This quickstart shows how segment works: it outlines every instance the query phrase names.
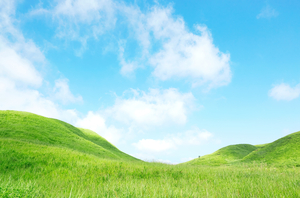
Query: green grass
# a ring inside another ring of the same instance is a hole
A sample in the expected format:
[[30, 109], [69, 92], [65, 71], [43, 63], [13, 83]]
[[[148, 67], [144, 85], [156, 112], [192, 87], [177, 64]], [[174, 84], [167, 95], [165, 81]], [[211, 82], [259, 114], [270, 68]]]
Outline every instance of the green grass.
[[300, 132], [296, 132], [286, 136], [275, 141], [271, 143], [257, 145], [253, 146], [254, 145], [245, 144], [231, 145], [220, 149], [214, 153], [197, 158], [185, 163], [191, 165], [211, 166], [232, 165], [236, 165], [240, 163], [261, 163], [266, 164], [270, 166], [283, 167], [300, 167]]
[[217, 166], [229, 164], [238, 161], [242, 159], [246, 156], [253, 151], [257, 149], [258, 148], [254, 146], [249, 144], [239, 144], [235, 145], [231, 145], [226, 147], [224, 147], [211, 154], [200, 157], [185, 163], [185, 164], [194, 165], [215, 166]]
[[267, 165], [287, 166], [294, 167], [292, 166], [300, 167], [300, 132], [295, 132], [295, 133], [288, 135], [273, 142], [265, 145], [259, 149], [258, 149], [251, 153], [242, 160], [244, 162], [252, 162], [254, 161], [269, 164]]
[[256, 146], [254, 147], [261, 148], [262, 148], [266, 146], [267, 145], [269, 144], [267, 143], [265, 144], [254, 145]]
[[16, 197], [19, 193], [21, 198], [32, 195], [36, 197], [296, 197], [300, 196], [300, 171], [298, 168], [290, 169], [283, 169], [271, 168], [261, 164], [251, 164], [237, 166], [211, 167], [205, 167], [182, 165], [177, 166], [165, 164], [115, 160], [99, 158], [91, 154], [86, 154], [66, 148], [28, 143], [16, 140], [2, 139], [0, 142], [0, 156], [1, 160], [0, 169], [1, 193], [7, 195], [11, 192], [11, 197]]
[[13, 139], [36, 144], [57, 146], [58, 147], [63, 147], [94, 155], [102, 158], [134, 160], [137, 161], [137, 159], [122, 152], [103, 138], [96, 134], [84, 129], [79, 129], [71, 125], [56, 119], [47, 118], [30, 113], [25, 112], [7, 111], [0, 111], [0, 137], [3, 138]]
[[[138, 160], [122, 152], [103, 138], [89, 130], [76, 128], [61, 121], [23, 112], [7, 111], [0, 111], [0, 197], [120, 197], [124, 198], [153, 197], [272, 197], [300, 197], [300, 167], [289, 168], [269, 166], [264, 161], [258, 162], [258, 156], [255, 161], [239, 162], [244, 156], [248, 157], [258, 152], [264, 149], [268, 149], [270, 145], [283, 149], [289, 149], [288, 143], [297, 144], [297, 133], [283, 141], [271, 143], [251, 152], [256, 147], [251, 145], [235, 145], [223, 148], [215, 153], [215, 157], [230, 162], [219, 166], [203, 166], [186, 164], [170, 165], [159, 163], [149, 163]], [[291, 156], [292, 152], [283, 152]], [[273, 155], [271, 150], [267, 150], [269, 154]]]

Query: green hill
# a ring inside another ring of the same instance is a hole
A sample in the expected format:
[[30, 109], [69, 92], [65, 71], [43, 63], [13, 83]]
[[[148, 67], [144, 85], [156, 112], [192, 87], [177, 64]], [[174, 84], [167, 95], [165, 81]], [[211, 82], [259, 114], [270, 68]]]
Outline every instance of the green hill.
[[214, 166], [218, 166], [230, 163], [235, 162], [242, 159], [250, 153], [257, 149], [257, 147], [249, 144], [238, 144], [236, 145], [232, 145], [224, 147], [211, 154], [200, 157], [185, 163], [185, 164], [196, 165]]
[[9, 140], [21, 141], [25, 143], [29, 143], [41, 145], [52, 146], [63, 148], [67, 148], [73, 150], [87, 154], [91, 154], [101, 158], [131, 160], [137, 160], [137, 159], [122, 152], [103, 138], [91, 131], [86, 129], [79, 129], [65, 122], [55, 119], [48, 118], [31, 113], [14, 111], [0, 111], [0, 141]]
[[[103, 138], [90, 130], [79, 129], [59, 120], [47, 118], [26, 112], [6, 111], [0, 111], [0, 197], [14, 198], [19, 197], [25, 198], [34, 197], [127, 197], [135, 198], [144, 197], [241, 197], [242, 194], [246, 197], [299, 197], [299, 185], [300, 169], [294, 168], [270, 168], [255, 164], [250, 169], [243, 166], [230, 166], [208, 167], [214, 165], [238, 162], [249, 152], [257, 154], [276, 142], [264, 145], [257, 145], [259, 150], [250, 152], [257, 147], [250, 145], [234, 145], [222, 148], [213, 154], [201, 157], [192, 161], [195, 165], [197, 161], [207, 166], [171, 165], [159, 163], [149, 163], [138, 160], [122, 152]], [[290, 144], [299, 150], [296, 144], [299, 139], [299, 133], [284, 140], [285, 144], [276, 144], [282, 149]]]
[[133, 157], [128, 155], [125, 153], [116, 148], [116, 147], [109, 142], [107, 140], [100, 136], [96, 133], [95, 132], [88, 129], [78, 128], [79, 130], [83, 132], [86, 136], [85, 138], [94, 143], [104, 148], [105, 149], [110, 151], [119, 157], [123, 159], [132, 159]]
[[296, 132], [291, 134], [277, 140], [271, 143], [263, 145], [262, 147], [254, 151], [245, 157], [242, 161], [243, 162], [263, 162], [263, 163], [280, 165], [289, 166], [296, 166], [300, 167], [300, 132]]
[[191, 160], [183, 164], [195, 165], [214, 166], [218, 166], [227, 164], [240, 163], [264, 163], [270, 165], [281, 166], [300, 167], [300, 131], [299, 131], [279, 139], [271, 143], [256, 145], [244, 144], [232, 145], [222, 148], [215, 152], [211, 154], [198, 158]]

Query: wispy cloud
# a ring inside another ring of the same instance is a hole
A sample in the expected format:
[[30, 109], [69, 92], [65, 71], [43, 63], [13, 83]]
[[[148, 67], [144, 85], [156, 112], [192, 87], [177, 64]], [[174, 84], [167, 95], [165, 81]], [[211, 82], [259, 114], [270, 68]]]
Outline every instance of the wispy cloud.
[[[151, 8], [148, 12], [143, 13], [136, 7], [128, 7], [125, 15], [128, 19], [130, 26], [133, 30], [135, 37], [140, 44], [142, 55], [134, 59], [141, 65], [149, 65], [154, 69], [151, 75], [160, 80], [165, 81], [171, 79], [189, 79], [193, 86], [206, 85], [210, 88], [227, 85], [231, 81], [230, 58], [229, 53], [222, 53], [213, 43], [212, 35], [205, 25], [195, 25], [194, 31], [190, 31], [186, 26], [183, 18], [173, 15], [174, 10], [171, 6], [165, 7], [157, 5]], [[155, 49], [152, 43], [158, 44], [159, 48]]]
[[260, 13], [256, 16], [257, 19], [266, 18], [268, 19], [277, 17], [279, 14], [276, 10], [269, 5], [268, 5], [262, 9]]
[[269, 96], [277, 100], [283, 100], [290, 101], [299, 97], [300, 95], [300, 84], [296, 85], [295, 87], [291, 87], [290, 85], [284, 83], [280, 83], [282, 84], [276, 85], [269, 91]]
[[[232, 75], [230, 67], [230, 54], [222, 52], [214, 45], [212, 35], [205, 25], [195, 25], [193, 31], [189, 30], [182, 17], [174, 15], [172, 6], [163, 7], [158, 4], [143, 12], [138, 6], [112, 0], [105, 1], [87, 0], [65, 0], [63, 1], [57, 1], [53, 8], [45, 9], [41, 7], [32, 11], [31, 15], [38, 15], [42, 14], [53, 18], [58, 27], [56, 31], [56, 36], [62, 39], [80, 42], [82, 47], [76, 51], [80, 56], [88, 47], [88, 40], [93, 39], [97, 40], [103, 35], [108, 33], [112, 35], [115, 33], [119, 35], [115, 30], [118, 24], [126, 29], [130, 32], [129, 36], [121, 38], [117, 36], [120, 40], [116, 42], [119, 47], [119, 59], [121, 68], [120, 73], [126, 76], [131, 76], [136, 69], [149, 66], [153, 69], [152, 76], [157, 79], [164, 81], [172, 79], [187, 79], [191, 82], [192, 86], [205, 86], [209, 89], [226, 85], [230, 83]], [[126, 42], [120, 42], [133, 39], [138, 45], [134, 47], [137, 52], [134, 56], [128, 56], [127, 51], [132, 51], [132, 45], [125, 46]]]
[[81, 96], [74, 96], [72, 92], [70, 91], [68, 83], [69, 80], [64, 78], [65, 79], [59, 79], [55, 81], [55, 85], [53, 90], [54, 92], [54, 99], [61, 101], [64, 104], [80, 102], [83, 102], [83, 100]]
[[181, 125], [186, 123], [187, 117], [188, 112], [193, 110], [195, 99], [192, 93], [181, 93], [175, 88], [161, 90], [159, 89], [149, 89], [149, 92], [142, 91], [133, 89], [126, 93], [134, 95], [128, 98], [118, 97], [113, 107], [107, 109], [106, 112], [112, 117], [122, 123], [129, 124], [129, 125], [142, 127], [159, 126], [169, 124], [177, 124]]
[[89, 39], [93, 38], [96, 39], [101, 35], [111, 29], [115, 27], [116, 17], [115, 12], [117, 8], [114, 1], [110, 0], [63, 0], [61, 1], [53, 1], [53, 8], [45, 9], [39, 3], [38, 7], [30, 12], [30, 15], [35, 16], [43, 15], [51, 17], [57, 26], [56, 33], [56, 37], [67, 40], [76, 41], [81, 43], [81, 48], [75, 50], [76, 55], [80, 56], [87, 50], [88, 46], [87, 44]]
[[201, 130], [197, 128], [194, 128], [183, 133], [173, 134], [171, 134], [167, 136], [163, 139], [144, 139], [140, 140], [136, 143], [133, 143], [133, 147], [134, 145], [138, 150], [150, 153], [160, 152], [164, 152], [175, 149], [181, 146], [199, 145], [210, 140], [213, 135], [213, 134], [205, 130]]
[[[7, 110], [12, 110], [27, 111], [50, 117], [61, 119], [73, 123], [77, 118], [77, 114], [75, 110], [62, 108], [52, 100], [53, 96], [46, 96], [42, 94], [40, 90], [44, 83], [44, 78], [42, 74], [38, 69], [42, 67], [47, 62], [43, 53], [39, 48], [32, 40], [25, 38], [21, 30], [17, 28], [18, 26], [18, 22], [15, 18], [15, 11], [17, 2], [9, 0], [2, 0], [0, 3], [0, 96], [0, 109]], [[67, 84], [58, 83], [57, 86], [58, 95], [67, 94], [71, 100], [73, 95], [70, 91]]]

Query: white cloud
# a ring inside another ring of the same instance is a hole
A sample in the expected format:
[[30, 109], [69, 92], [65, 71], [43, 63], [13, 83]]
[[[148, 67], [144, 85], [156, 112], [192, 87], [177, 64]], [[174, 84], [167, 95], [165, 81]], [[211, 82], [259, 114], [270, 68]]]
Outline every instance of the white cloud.
[[171, 88], [165, 90], [153, 89], [149, 89], [148, 93], [142, 91], [131, 89], [133, 90], [129, 91], [135, 95], [131, 98], [127, 99], [121, 98], [117, 98], [115, 103], [113, 107], [107, 109], [107, 113], [117, 120], [123, 123], [139, 126], [159, 126], [170, 123], [175, 124], [185, 124], [187, 120], [187, 113], [193, 106], [195, 98], [191, 93], [187, 93], [181, 94], [177, 89]]
[[23, 35], [15, 26], [16, 20], [14, 19], [15, 11], [15, 1], [3, 0], [0, 3], [0, 78], [8, 78], [13, 80], [18, 83], [23, 84], [34, 86], [40, 86], [42, 83], [42, 77], [40, 73], [36, 70], [35, 66], [38, 65], [43, 64], [45, 60], [44, 56], [37, 46], [30, 40], [26, 40]]
[[138, 150], [145, 151], [156, 152], [160, 152], [169, 150], [176, 147], [173, 141], [169, 140], [162, 140], [146, 139], [142, 139], [141, 141], [140, 139], [138, 143], [133, 143], [133, 144]]
[[78, 127], [89, 129], [97, 133], [101, 136], [108, 140], [110, 142], [115, 144], [118, 143], [122, 136], [122, 132], [121, 130], [116, 128], [113, 126], [108, 126], [106, 125], [104, 117], [99, 114], [90, 111], [85, 118], [81, 119], [79, 119], [75, 125]]
[[213, 135], [209, 132], [205, 130], [200, 130], [196, 127], [195, 129], [187, 131], [184, 133], [180, 133], [173, 135], [169, 135], [163, 139], [159, 139], [155, 140], [153, 139], [144, 139], [140, 140], [136, 143], [131, 144], [137, 148], [137, 149], [141, 151], [153, 153], [169, 151], [170, 150], [175, 149], [180, 146], [200, 145], [201, 144], [209, 140]]
[[124, 48], [125, 47], [121, 46], [120, 45], [119, 50], [120, 51], [119, 58], [121, 66], [122, 67], [120, 72], [121, 72], [122, 75], [129, 76], [139, 67], [137, 62], [135, 61], [126, 61], [124, 57]]
[[[127, 7], [123, 9], [125, 15], [128, 19], [129, 27], [133, 29], [134, 34], [141, 47], [141, 52], [140, 57], [136, 57], [134, 66], [129, 69], [127, 64], [122, 65], [121, 73], [127, 75], [131, 72], [140, 67], [139, 65], [148, 64], [154, 68], [152, 75], [162, 81], [174, 78], [188, 78], [193, 84], [193, 86], [206, 85], [210, 88], [226, 85], [231, 81], [231, 72], [229, 63], [231, 55], [223, 53], [213, 44], [213, 40], [211, 34], [205, 26], [195, 25], [196, 34], [188, 30], [182, 17], [176, 17], [172, 15], [173, 11], [172, 7], [153, 6], [149, 13], [142, 13], [138, 7]], [[122, 52], [122, 60], [125, 60], [124, 49]]]
[[43, 116], [60, 119], [66, 121], [70, 123], [74, 123], [77, 118], [77, 114], [75, 110], [64, 110], [60, 108], [52, 101], [43, 96], [39, 91], [34, 89], [28, 88], [21, 88], [17, 86], [13, 80], [6, 78], [0, 78], [0, 109], [5, 110], [10, 110], [25, 111], [35, 113]]
[[13, 46], [9, 46], [4, 40], [4, 39], [0, 34], [0, 76], [3, 77], [7, 77], [19, 82], [29, 84], [27, 85], [40, 86], [42, 83], [42, 78], [40, 74], [35, 68], [31, 60], [30, 60], [26, 57], [23, 56], [14, 49]]
[[68, 79], [59, 79], [55, 81], [54, 94], [54, 98], [63, 102], [63, 104], [71, 103], [82, 102], [83, 100], [81, 96], [79, 96], [75, 97], [71, 92], [69, 88], [68, 81]]
[[221, 53], [218, 48], [214, 46], [211, 34], [205, 26], [195, 26], [196, 30], [201, 34], [194, 34], [188, 30], [183, 19], [172, 16], [172, 9], [168, 8], [162, 8], [154, 7], [152, 12], [149, 15], [147, 21], [150, 29], [153, 33], [155, 38], [162, 42], [162, 48], [150, 57], [150, 63], [154, 68], [153, 75], [162, 80], [166, 80], [174, 77], [185, 78], [191, 78], [194, 85], [201, 85], [208, 83], [210, 87], [216, 87], [226, 85], [231, 81], [231, 73], [229, 63], [230, 58], [229, 54]]
[[[104, 18], [104, 14], [109, 16], [113, 16], [114, 8], [114, 2], [109, 0], [65, 0], [61, 1], [58, 1], [58, 3], [53, 10], [55, 16], [59, 17], [60, 16], [64, 16], [70, 19], [72, 23], [87, 23], [91, 24], [96, 21], [101, 20], [99, 19]], [[103, 13], [100, 12], [102, 11]]]
[[87, 46], [87, 42], [90, 37], [97, 39], [98, 36], [111, 29], [115, 26], [116, 19], [115, 16], [115, 2], [110, 0], [63, 0], [54, 2], [56, 3], [52, 9], [45, 9], [40, 7], [32, 11], [30, 15], [44, 15], [49, 16], [58, 24], [56, 34], [57, 37], [67, 39], [65, 40], [77, 41], [81, 43], [81, 49], [77, 49], [76, 54], [80, 55], [86, 50]]
[[277, 100], [284, 100], [289, 101], [298, 98], [300, 95], [300, 84], [299, 84], [293, 88], [289, 85], [284, 83], [281, 83], [281, 84], [274, 86], [269, 92], [269, 96]]
[[204, 142], [208, 140], [212, 137], [212, 133], [209, 132], [205, 130], [199, 130], [198, 128], [194, 128], [194, 129], [186, 131], [184, 134], [177, 134], [176, 136], [172, 137], [175, 142], [179, 145], [185, 144], [188, 145], [199, 145]]
[[277, 17], [279, 14], [275, 9], [268, 5], [262, 9], [260, 13], [256, 16], [257, 19], [264, 18], [270, 19], [271, 18]]
[[46, 61], [44, 55], [31, 39], [25, 39], [21, 31], [15, 26], [18, 22], [15, 18], [16, 1], [2, 0], [0, 3], [0, 97], [0, 109], [5, 110], [10, 110], [27, 111], [48, 117], [57, 118], [72, 123], [77, 119], [77, 114], [75, 110], [65, 110], [61, 108], [51, 100], [42, 94], [39, 90], [43, 83], [43, 77], [37, 68], [42, 67]]
[[[78, 50], [80, 55], [87, 47], [87, 40], [90, 38], [97, 38], [101, 35], [114, 29], [117, 22], [122, 28], [124, 24], [128, 27], [129, 37], [119, 39], [122, 40], [134, 39], [138, 44], [136, 55], [128, 59], [126, 56], [126, 48], [123, 44], [119, 42], [119, 57], [121, 68], [121, 74], [129, 76], [138, 68], [142, 68], [147, 65], [151, 66], [153, 69], [152, 75], [156, 78], [163, 81], [171, 79], [187, 79], [195, 86], [206, 85], [208, 89], [229, 84], [231, 80], [230, 57], [229, 53], [223, 53], [214, 45], [211, 33], [204, 25], [195, 25], [195, 34], [188, 29], [183, 18], [174, 16], [172, 6], [164, 7], [157, 5], [147, 11], [142, 12], [138, 6], [134, 6], [121, 2], [111, 0], [105, 1], [87, 0], [66, 0], [57, 2], [53, 9], [46, 10], [42, 8], [36, 10], [31, 13], [47, 13], [51, 15], [58, 24], [57, 32], [57, 36], [69, 40], [76, 40], [82, 43], [82, 49]], [[115, 32], [110, 32], [113, 36]]]

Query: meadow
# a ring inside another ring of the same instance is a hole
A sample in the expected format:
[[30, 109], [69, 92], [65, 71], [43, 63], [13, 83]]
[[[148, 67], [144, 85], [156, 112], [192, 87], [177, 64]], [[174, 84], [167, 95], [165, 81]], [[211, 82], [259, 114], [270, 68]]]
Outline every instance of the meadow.
[[[176, 165], [172, 165], [153, 162], [143, 162], [120, 151], [104, 139], [91, 132], [76, 128], [60, 121], [22, 112], [2, 111], [0, 115], [0, 160], [0, 197], [129, 197], [250, 197], [300, 197], [300, 168], [291, 164], [273, 164], [254, 161], [248, 161], [251, 156], [245, 161], [235, 159], [234, 163], [211, 166], [187, 163]], [[242, 146], [241, 151], [246, 155], [249, 149], [259, 153], [264, 148], [269, 149], [269, 147], [261, 147], [257, 149], [251, 146]], [[52, 123], [46, 128], [42, 129], [47, 123]], [[60, 138], [69, 137], [68, 142]], [[61, 133], [59, 138], [54, 132]], [[35, 125], [32, 120], [36, 121]]]
[[[205, 167], [186, 165], [170, 165], [158, 163], [133, 162], [103, 159], [87, 154], [82, 154], [71, 150], [46, 146], [37, 146], [11, 140], [1, 140], [1, 156], [2, 162], [0, 167], [1, 177], [1, 197], [244, 197], [300, 197], [300, 168], [282, 168], [271, 167], [261, 164], [241, 164], [237, 166]], [[7, 150], [7, 145], [15, 144], [14, 148]]]

